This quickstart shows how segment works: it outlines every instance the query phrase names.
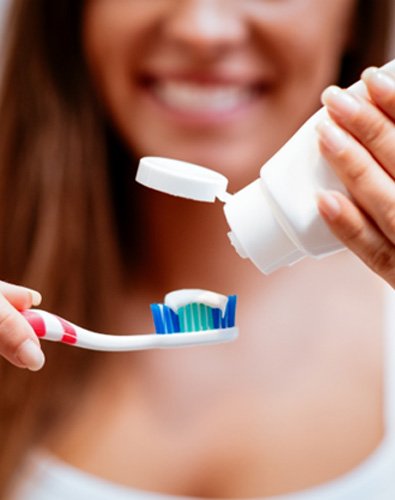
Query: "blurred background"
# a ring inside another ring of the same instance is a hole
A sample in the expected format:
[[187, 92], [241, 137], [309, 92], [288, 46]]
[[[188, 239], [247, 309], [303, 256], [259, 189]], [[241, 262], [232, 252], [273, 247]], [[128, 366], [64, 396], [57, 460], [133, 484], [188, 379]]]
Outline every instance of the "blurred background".
[[[4, 29], [4, 25], [6, 21], [6, 17], [7, 5], [13, 0], [0, 0], [0, 38], [2, 34]], [[389, 58], [395, 55], [395, 29], [392, 32], [391, 40], [389, 48]], [[395, 3], [395, 2], [393, 2], [393, 14], [392, 12], [393, 24], [395, 28]], [[0, 57], [1, 59], [1, 54]]]
[[[0, 0], [0, 76], [1, 78], [2, 56], [3, 52], [2, 51], [2, 38], [4, 33], [4, 29], [6, 26], [6, 20], [7, 6], [10, 5], [13, 0]], [[395, 29], [394, 30], [393, 28], [391, 35], [391, 41], [389, 45], [388, 54], [388, 59], [390, 59], [395, 56]], [[394, 20], [393, 24], [394, 28], [395, 28], [395, 3], [393, 0], [391, 4], [393, 7], [393, 12], [392, 16]], [[176, 372], [170, 370], [169, 373], [170, 374], [168, 380], [172, 380], [173, 375], [172, 374]], [[345, 5], [340, 2], [339, 3], [340, 7], [344, 12], [344, 6]], [[192, 378], [192, 375], [190, 371], [189, 373], [187, 368], [185, 372], [188, 372], [188, 376]], [[236, 2], [243, 2], [246, 0], [233, 0]], [[141, 0], [141, 5], [144, 5], [145, 0]], [[196, 387], [205, 387], [203, 386], [204, 385], [200, 386], [197, 383]], [[322, 0], [322, 4], [324, 4], [326, 0]], [[210, 379], [210, 386], [212, 385], [212, 381]], [[187, 392], [185, 389], [185, 393], [189, 392], [189, 386]], [[185, 394], [181, 390], [180, 394]], [[286, 45], [286, 49], [288, 50], [288, 45]], [[207, 374], [210, 371], [206, 369]], [[151, 382], [154, 388], [155, 384]], [[234, 3], [233, 5], [240, 5], [235, 3]], [[210, 393], [210, 394], [214, 394], [214, 391]], [[139, 3], [138, 8], [141, 7]], [[260, 359], [259, 361], [259, 365], [261, 363]], [[177, 369], [180, 368], [178, 364]], [[174, 394], [179, 394], [175, 392], [174, 390]], [[283, 289], [285, 289], [285, 286], [283, 286]], [[286, 295], [287, 298], [290, 295]], [[186, 363], [184, 360], [184, 364], [186, 365]], [[149, 379], [150, 381], [155, 379]], [[231, 402], [234, 399], [230, 399]], [[233, 413], [230, 410], [229, 413]], [[287, 415], [286, 411], [284, 415]], [[290, 294], [293, 293], [291, 290]], [[190, 359], [188, 358], [183, 358], [186, 359]], [[297, 314], [299, 315], [299, 311]], [[206, 357], [206, 361], [207, 363], [207, 359]], [[199, 373], [201, 372], [197, 372], [195, 373]], [[169, 383], [170, 387], [171, 383]], [[176, 399], [176, 395], [174, 398]], [[293, 399], [291, 400], [289, 401], [293, 401]], [[188, 403], [189, 405], [189, 401], [188, 399]], [[283, 424], [284, 426], [287, 424]], [[314, 4], [314, 2], [311, 3]], [[370, 37], [369, 40], [371, 40]], [[256, 377], [256, 375], [253, 376]], [[318, 431], [321, 432], [321, 430]], [[329, 279], [328, 282], [330, 281]], [[259, 358], [254, 358], [257, 359]], [[257, 364], [258, 366], [258, 361]], [[214, 367], [214, 362], [213, 365]]]

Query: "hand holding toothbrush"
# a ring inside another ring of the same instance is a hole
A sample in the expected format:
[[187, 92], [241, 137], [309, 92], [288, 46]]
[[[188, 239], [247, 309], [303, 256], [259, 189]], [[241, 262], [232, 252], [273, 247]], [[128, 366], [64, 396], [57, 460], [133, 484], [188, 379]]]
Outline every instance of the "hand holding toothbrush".
[[370, 67], [363, 73], [362, 78], [368, 91], [368, 98], [353, 95], [337, 87], [330, 87], [323, 92], [322, 99], [331, 119], [318, 124], [321, 152], [347, 188], [352, 198], [350, 199], [338, 192], [322, 192], [319, 196], [318, 205], [320, 212], [334, 234], [375, 272], [395, 288], [395, 76], [384, 70]]
[[44, 355], [40, 347], [40, 343], [33, 329], [19, 312], [40, 304], [41, 300], [41, 295], [36, 291], [20, 286], [15, 285], [0, 281], [0, 355], [19, 368], [27, 368], [33, 371], [41, 369], [45, 361]]
[[33, 305], [37, 305], [42, 301], [39, 293], [22, 287], [0, 282], [0, 321], [0, 353], [14, 365], [36, 371], [44, 365], [44, 356], [40, 348], [39, 338], [81, 348], [102, 351], [130, 351], [150, 349], [163, 349], [216, 344], [233, 341], [238, 337], [238, 330], [235, 324], [236, 306], [236, 295], [225, 296], [211, 291], [196, 289], [184, 289], [171, 292], [166, 295], [164, 304], [150, 304], [156, 333], [146, 334], [116, 335], [93, 332], [72, 323], [54, 314], [39, 309], [29, 309]]

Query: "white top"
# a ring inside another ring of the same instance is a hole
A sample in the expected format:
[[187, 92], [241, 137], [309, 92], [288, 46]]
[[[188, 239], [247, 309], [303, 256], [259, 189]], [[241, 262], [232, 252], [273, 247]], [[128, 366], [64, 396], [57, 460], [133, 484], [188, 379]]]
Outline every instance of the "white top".
[[[395, 293], [391, 290], [388, 294], [385, 323], [386, 354], [385, 373], [385, 418], [386, 430], [384, 439], [371, 455], [351, 471], [329, 482], [299, 492], [267, 498], [264, 500], [395, 500], [395, 313]], [[120, 486], [76, 469], [45, 453], [35, 452], [28, 459], [16, 478], [16, 485], [11, 495], [7, 496], [7, 500], [110, 500], [188, 500], [188, 497], [183, 497], [143, 491]]]

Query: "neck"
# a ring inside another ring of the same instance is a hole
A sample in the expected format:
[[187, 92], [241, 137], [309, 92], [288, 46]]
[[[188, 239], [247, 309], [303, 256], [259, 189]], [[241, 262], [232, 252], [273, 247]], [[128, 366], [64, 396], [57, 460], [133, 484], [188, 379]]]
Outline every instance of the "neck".
[[147, 205], [149, 209], [146, 224], [148, 228], [148, 241], [147, 245], [155, 255], [150, 254], [147, 262], [156, 263], [153, 272], [152, 280], [155, 285], [162, 283], [168, 290], [180, 288], [203, 288], [224, 293], [232, 293], [243, 288], [248, 283], [249, 288], [254, 282], [262, 284], [262, 275], [251, 263], [239, 257], [232, 246], [227, 236], [229, 229], [224, 216], [221, 203], [201, 203], [159, 194], [153, 192]]

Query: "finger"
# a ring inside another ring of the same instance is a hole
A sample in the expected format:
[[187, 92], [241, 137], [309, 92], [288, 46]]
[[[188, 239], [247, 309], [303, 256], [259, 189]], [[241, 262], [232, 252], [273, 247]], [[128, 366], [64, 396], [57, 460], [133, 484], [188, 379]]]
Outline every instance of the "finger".
[[388, 239], [395, 244], [395, 182], [377, 163], [361, 144], [330, 120], [325, 120], [316, 126], [319, 133], [319, 143], [321, 152], [328, 161], [336, 174], [344, 184], [354, 200], [374, 221]]
[[393, 120], [395, 120], [395, 79], [393, 75], [384, 70], [376, 68], [369, 68], [362, 73], [362, 78], [367, 88], [370, 97], [377, 106]]
[[30, 289], [22, 286], [11, 284], [0, 280], [0, 291], [6, 298], [16, 309], [21, 310], [28, 309], [34, 306], [38, 306], [41, 302], [42, 298], [40, 293], [35, 290]]
[[353, 95], [333, 85], [325, 90], [322, 96], [322, 100], [326, 107], [331, 118], [349, 132], [362, 144], [368, 149], [371, 154], [388, 173], [395, 178], [395, 154], [394, 150], [395, 138], [395, 126], [391, 119], [370, 101], [361, 97]]
[[0, 292], [0, 354], [13, 364], [19, 367], [27, 368], [33, 371], [37, 371], [43, 366], [45, 359], [43, 354], [37, 337], [30, 325], [16, 309], [11, 304]]
[[323, 191], [318, 194], [318, 208], [322, 216], [335, 236], [340, 240], [374, 271], [386, 280], [391, 286], [395, 288], [395, 248], [392, 244], [369, 220], [358, 207], [357, 207], [346, 197], [340, 193], [332, 191]]

